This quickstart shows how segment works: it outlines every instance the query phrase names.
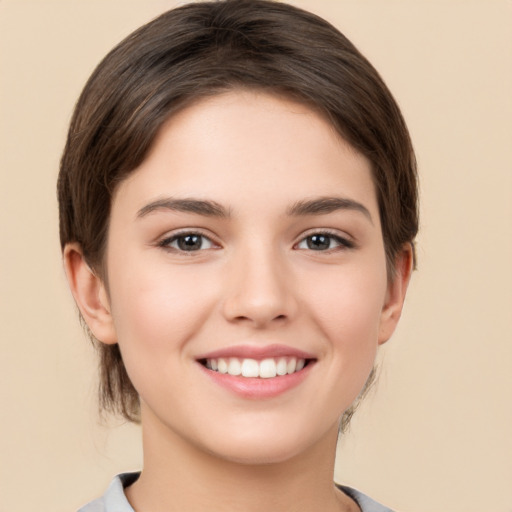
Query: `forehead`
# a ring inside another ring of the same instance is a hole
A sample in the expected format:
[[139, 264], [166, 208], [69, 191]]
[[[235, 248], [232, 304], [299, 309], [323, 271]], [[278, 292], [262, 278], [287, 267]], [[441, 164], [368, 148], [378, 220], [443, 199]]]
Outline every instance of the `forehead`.
[[376, 199], [369, 161], [341, 138], [332, 125], [321, 115], [306, 105], [281, 97], [264, 93], [244, 90], [228, 92], [199, 100], [176, 113], [162, 127], [146, 159], [118, 188], [114, 197], [114, 207], [119, 200], [135, 209], [144, 208], [144, 202], [163, 195], [204, 197], [213, 199], [231, 207], [258, 204], [266, 209], [310, 196], [331, 196], [336, 193], [367, 203], [367, 209], [376, 211]]

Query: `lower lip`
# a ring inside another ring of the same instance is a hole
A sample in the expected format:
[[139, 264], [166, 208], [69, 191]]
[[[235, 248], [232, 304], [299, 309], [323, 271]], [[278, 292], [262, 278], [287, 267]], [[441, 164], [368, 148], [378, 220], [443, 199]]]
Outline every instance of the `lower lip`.
[[202, 364], [198, 363], [201, 369], [213, 382], [239, 396], [244, 398], [257, 400], [274, 398], [291, 390], [296, 387], [306, 378], [315, 363], [311, 362], [298, 372], [292, 374], [270, 378], [248, 378], [240, 376], [234, 376], [207, 369]]

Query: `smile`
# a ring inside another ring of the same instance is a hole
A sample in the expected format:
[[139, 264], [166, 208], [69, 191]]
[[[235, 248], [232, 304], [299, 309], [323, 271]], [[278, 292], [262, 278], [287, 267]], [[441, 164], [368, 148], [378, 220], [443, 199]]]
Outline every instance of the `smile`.
[[265, 345], [243, 344], [224, 348], [197, 355], [196, 360], [199, 367], [210, 380], [225, 389], [245, 399], [257, 400], [274, 398], [286, 393], [299, 386], [307, 378], [318, 361], [316, 354], [304, 351], [288, 345], [278, 344]]
[[308, 360], [303, 358], [289, 357], [267, 358], [260, 360], [249, 358], [238, 358], [233, 357], [229, 358], [209, 358], [200, 362], [208, 369], [223, 374], [227, 374], [233, 376], [240, 376], [248, 378], [257, 378], [266, 379], [293, 374], [302, 370], [306, 365]]

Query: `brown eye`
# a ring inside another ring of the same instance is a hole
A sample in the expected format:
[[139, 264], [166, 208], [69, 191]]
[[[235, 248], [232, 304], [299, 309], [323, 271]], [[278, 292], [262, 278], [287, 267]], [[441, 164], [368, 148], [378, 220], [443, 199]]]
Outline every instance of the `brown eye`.
[[192, 252], [213, 248], [213, 242], [205, 236], [199, 233], [181, 233], [163, 240], [159, 245], [162, 247], [185, 252]]
[[316, 251], [325, 251], [333, 249], [351, 248], [355, 245], [347, 239], [328, 233], [315, 233], [304, 238], [297, 246], [300, 249], [306, 249]]
[[331, 242], [331, 237], [324, 235], [312, 235], [306, 239], [308, 248], [312, 250], [326, 250], [330, 248]]

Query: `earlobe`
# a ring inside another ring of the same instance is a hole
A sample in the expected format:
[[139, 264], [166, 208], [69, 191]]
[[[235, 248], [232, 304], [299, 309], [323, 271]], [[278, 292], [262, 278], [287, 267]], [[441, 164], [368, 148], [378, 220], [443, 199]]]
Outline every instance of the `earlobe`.
[[63, 261], [66, 275], [73, 297], [88, 327], [96, 339], [107, 344], [113, 344], [117, 342], [108, 296], [103, 280], [93, 272], [85, 260], [80, 245], [75, 243], [65, 245], [63, 253]]
[[389, 340], [395, 329], [400, 318], [408, 286], [413, 268], [413, 249], [411, 244], [407, 242], [397, 256], [395, 264], [395, 275], [389, 280], [385, 303], [381, 315], [378, 344], [382, 344]]

